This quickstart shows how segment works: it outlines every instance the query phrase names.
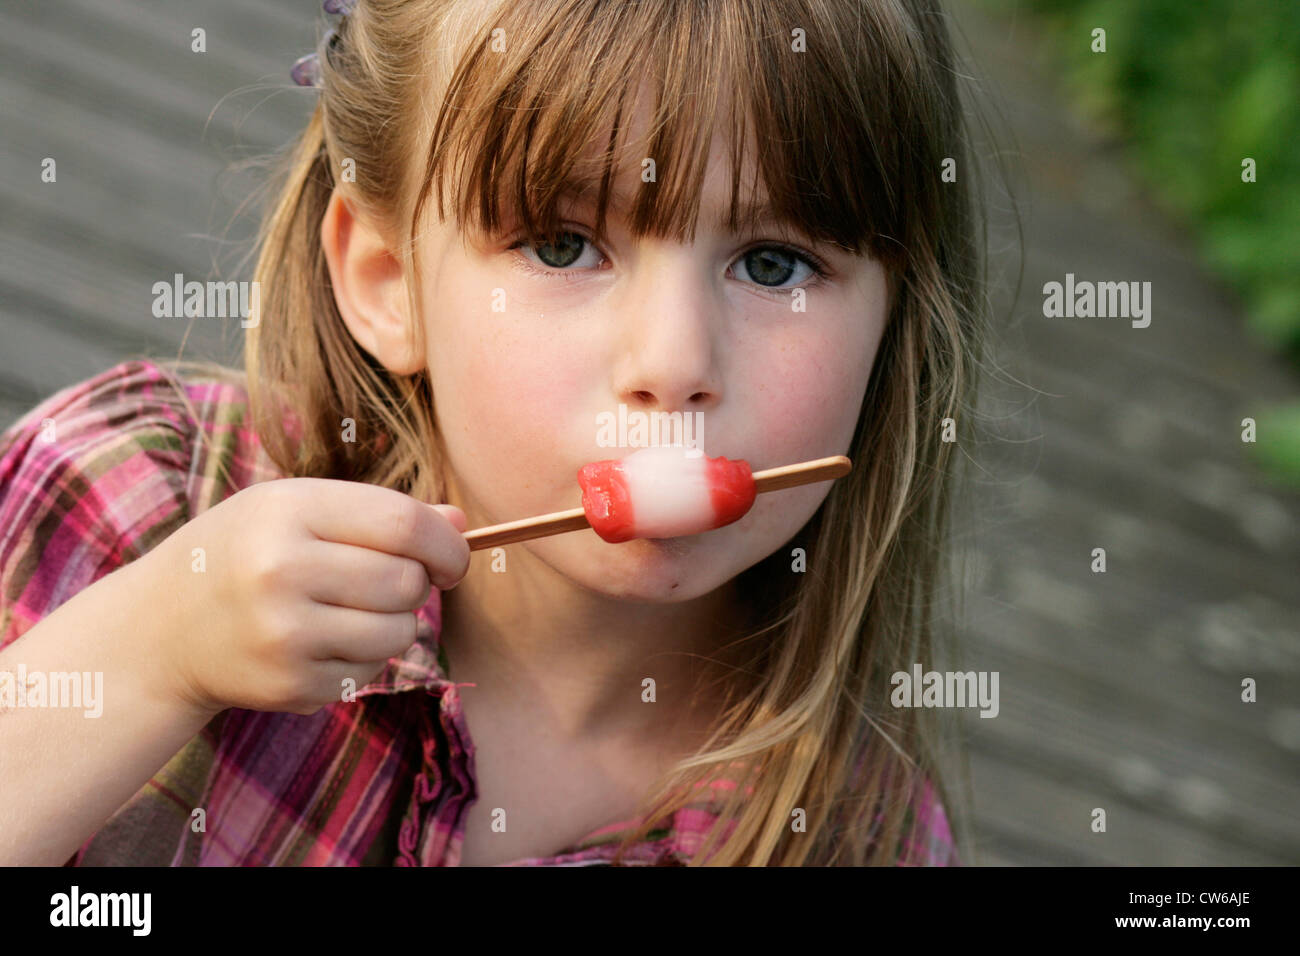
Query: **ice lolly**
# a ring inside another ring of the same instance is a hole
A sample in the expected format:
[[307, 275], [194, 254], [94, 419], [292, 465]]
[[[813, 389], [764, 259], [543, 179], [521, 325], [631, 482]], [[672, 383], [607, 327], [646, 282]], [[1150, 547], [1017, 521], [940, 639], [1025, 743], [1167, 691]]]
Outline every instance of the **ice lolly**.
[[755, 502], [756, 490], [750, 466], [745, 460], [731, 460], [724, 457], [706, 458], [701, 450], [672, 445], [643, 448], [620, 460], [605, 460], [584, 465], [578, 473], [584, 511], [589, 524], [605, 542], [618, 543], [638, 538], [667, 538], [697, 534], [727, 525], [743, 517]]
[[734, 522], [749, 511], [756, 495], [842, 477], [851, 470], [851, 460], [841, 455], [770, 468], [751, 475], [749, 465], [744, 460], [710, 459], [679, 447], [669, 453], [644, 454], [652, 448], [632, 453], [623, 460], [599, 461], [578, 469], [584, 506], [469, 530], [464, 536], [472, 551], [591, 528], [607, 541], [626, 541], [636, 537], [668, 537], [696, 534]]

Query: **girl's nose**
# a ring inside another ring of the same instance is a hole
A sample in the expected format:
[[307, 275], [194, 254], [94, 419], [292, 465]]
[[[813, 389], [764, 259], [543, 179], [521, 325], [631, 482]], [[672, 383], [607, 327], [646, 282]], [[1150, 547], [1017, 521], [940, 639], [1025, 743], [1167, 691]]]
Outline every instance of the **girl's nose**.
[[617, 320], [619, 328], [615, 389], [621, 400], [632, 406], [669, 411], [680, 410], [703, 411], [722, 399], [719, 363], [723, 324], [721, 320], [722, 299], [719, 291], [695, 262], [692, 270], [688, 249], [685, 253], [644, 258], [645, 274], [632, 283]]

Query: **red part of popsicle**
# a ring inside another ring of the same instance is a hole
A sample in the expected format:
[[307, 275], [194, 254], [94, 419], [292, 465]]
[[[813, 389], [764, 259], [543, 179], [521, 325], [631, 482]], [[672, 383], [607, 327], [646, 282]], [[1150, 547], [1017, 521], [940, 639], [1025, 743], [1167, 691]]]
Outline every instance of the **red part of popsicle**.
[[582, 505], [589, 523], [602, 539], [611, 543], [618, 543], [635, 538], [634, 512], [631, 493], [619, 460], [606, 460], [587, 464], [578, 470], [578, 481], [582, 489]]
[[730, 460], [724, 457], [707, 458], [707, 474], [715, 515], [714, 529], [733, 522], [745, 515], [752, 506], [756, 497], [756, 488], [749, 463], [744, 460]]

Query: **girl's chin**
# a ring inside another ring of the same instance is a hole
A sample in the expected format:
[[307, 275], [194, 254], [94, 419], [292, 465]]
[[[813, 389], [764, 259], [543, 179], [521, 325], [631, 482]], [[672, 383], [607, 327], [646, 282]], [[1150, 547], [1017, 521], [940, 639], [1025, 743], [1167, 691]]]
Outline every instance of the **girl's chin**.
[[689, 600], [708, 593], [723, 583], [727, 569], [712, 561], [700, 559], [704, 542], [700, 535], [667, 539], [639, 539], [614, 545], [599, 542], [599, 549], [587, 553], [582, 561], [584, 572], [578, 582], [590, 589], [625, 600], [659, 603]]
[[635, 546], [640, 548], [642, 554], [650, 555], [651, 559], [660, 557], [679, 558], [697, 551], [702, 543], [701, 536], [697, 535], [668, 538], [645, 538], [623, 543], [620, 547]]

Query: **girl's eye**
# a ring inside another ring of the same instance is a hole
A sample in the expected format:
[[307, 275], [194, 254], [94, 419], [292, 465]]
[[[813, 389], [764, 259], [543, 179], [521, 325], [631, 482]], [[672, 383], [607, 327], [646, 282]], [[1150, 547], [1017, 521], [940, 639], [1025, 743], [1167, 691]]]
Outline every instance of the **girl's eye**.
[[[785, 291], [796, 286], [818, 282], [829, 274], [822, 262], [812, 255], [779, 245], [768, 244], [756, 247], [746, 252], [736, 261], [755, 284], [771, 291]], [[525, 270], [536, 274], [567, 279], [579, 278], [576, 271], [568, 268], [578, 262], [585, 244], [594, 253], [597, 248], [582, 234], [570, 232], [562, 234], [555, 243], [530, 243], [522, 239], [509, 246], [509, 250], [521, 249], [526, 253], [531, 253], [550, 270], [533, 268], [526, 256], [520, 263]], [[790, 286], [784, 285], [797, 275], [798, 279]], [[598, 263], [590, 263], [588, 267], [595, 267]], [[800, 265], [806, 271], [800, 274]]]
[[581, 234], [569, 232], [561, 234], [557, 242], [529, 244], [526, 240], [520, 240], [510, 247], [511, 250], [522, 247], [525, 252], [531, 252], [539, 258], [543, 265], [553, 269], [566, 270], [578, 260], [584, 244], [588, 245], [593, 252], [596, 248]]
[[[820, 261], [810, 256], [779, 245], [758, 246], [743, 254], [737, 261], [757, 284], [773, 291], [779, 291], [808, 284], [811, 279], [813, 284], [827, 276], [828, 272]], [[798, 273], [800, 264], [806, 270], [792, 286], [785, 286], [792, 276]]]

